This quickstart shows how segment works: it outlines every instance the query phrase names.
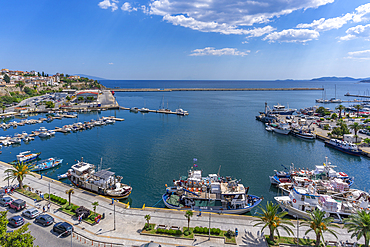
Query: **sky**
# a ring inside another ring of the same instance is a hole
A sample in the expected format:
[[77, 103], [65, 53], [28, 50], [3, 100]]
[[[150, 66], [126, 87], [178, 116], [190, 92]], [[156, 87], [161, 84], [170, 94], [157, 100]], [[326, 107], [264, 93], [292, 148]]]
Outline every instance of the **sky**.
[[12, 70], [43, 71], [50, 74], [61, 73], [90, 75], [108, 79], [135, 80], [262, 80], [307, 79], [328, 76], [363, 78], [370, 76], [370, 2], [359, 0], [131, 0], [70, 0], [66, 1], [44, 0], [31, 1], [27, 0], [14, 0], [1, 2], [0, 67]]

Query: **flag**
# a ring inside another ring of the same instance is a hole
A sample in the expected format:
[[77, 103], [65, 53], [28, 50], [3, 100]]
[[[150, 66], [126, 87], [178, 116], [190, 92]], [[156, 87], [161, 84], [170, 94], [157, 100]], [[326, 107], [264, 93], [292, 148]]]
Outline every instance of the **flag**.
[[198, 167], [197, 164], [194, 164], [194, 167]]
[[195, 158], [193, 158], [193, 161], [196, 162], [198, 160]]

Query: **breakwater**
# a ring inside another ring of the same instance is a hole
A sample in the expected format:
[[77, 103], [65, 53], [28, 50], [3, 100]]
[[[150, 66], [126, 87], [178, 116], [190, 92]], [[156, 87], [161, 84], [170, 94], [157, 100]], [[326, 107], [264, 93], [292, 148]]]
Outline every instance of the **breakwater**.
[[111, 90], [115, 92], [161, 92], [182, 91], [307, 91], [324, 90], [324, 88], [164, 88], [162, 89], [154, 88], [108, 88], [106, 89]]

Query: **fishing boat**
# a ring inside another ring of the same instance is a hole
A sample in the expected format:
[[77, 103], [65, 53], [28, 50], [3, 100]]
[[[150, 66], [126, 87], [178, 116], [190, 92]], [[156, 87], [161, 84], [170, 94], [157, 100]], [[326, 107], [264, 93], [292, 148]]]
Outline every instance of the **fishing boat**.
[[136, 113], [139, 111], [139, 108], [135, 107], [133, 107], [129, 109], [131, 110], [129, 111]]
[[22, 152], [17, 155], [16, 156], [17, 160], [14, 162], [21, 162], [19, 163], [25, 162], [23, 163], [29, 162], [35, 160], [40, 156], [41, 152], [37, 153], [31, 153], [31, 151], [25, 151], [23, 152]]
[[302, 177], [312, 183], [315, 180], [329, 180], [335, 178], [340, 179], [347, 183], [349, 187], [353, 185], [355, 179], [350, 177], [344, 172], [338, 172], [334, 170], [335, 166], [328, 161], [328, 157], [325, 157], [325, 162], [321, 165], [316, 165], [314, 170], [304, 169], [295, 169], [294, 164], [293, 164], [288, 168], [282, 165], [286, 171], [279, 171], [279, 172], [275, 170], [275, 174], [273, 176], [269, 176], [271, 184], [276, 185], [283, 183], [291, 183], [295, 177]]
[[[310, 213], [317, 208], [318, 209], [325, 212], [325, 217], [333, 217], [337, 223], [342, 223], [344, 218], [357, 213], [357, 211], [364, 209], [366, 210], [370, 210], [369, 206], [370, 196], [368, 193], [360, 190], [351, 189], [341, 190], [337, 188], [333, 191], [322, 193], [313, 186], [311, 185], [307, 187], [295, 187], [290, 191], [289, 196], [278, 196], [274, 198], [278, 203], [282, 210], [288, 212], [290, 216], [306, 219], [310, 219]], [[342, 182], [338, 179], [339, 184]]]
[[357, 145], [349, 142], [335, 139], [331, 139], [330, 141], [326, 141], [324, 145], [335, 149], [345, 153], [357, 156], [359, 156], [362, 154], [362, 150], [359, 149]]
[[206, 177], [202, 177], [202, 171], [191, 169], [188, 174], [188, 178], [181, 178], [174, 182], [174, 187], [166, 187], [166, 193], [162, 195], [162, 199], [167, 208], [185, 210], [192, 210], [196, 211], [209, 212], [235, 214], [243, 214], [248, 212], [259, 204], [264, 198], [248, 194], [249, 187], [245, 188], [243, 184], [236, 180], [231, 180], [231, 177], [223, 178], [220, 177], [216, 174], [210, 174]]
[[68, 171], [67, 175], [72, 184], [82, 189], [88, 190], [96, 193], [102, 195], [112, 198], [119, 199], [123, 199], [128, 197], [131, 193], [132, 187], [126, 184], [121, 183], [123, 176], [117, 176], [114, 172], [106, 170], [101, 170], [95, 171], [95, 166], [89, 163], [83, 162], [83, 158], [78, 163], [72, 166]]
[[144, 107], [140, 109], [140, 112], [145, 113], [149, 112], [150, 110], [148, 108]]
[[61, 164], [63, 160], [64, 159], [50, 158], [45, 160], [40, 161], [35, 165], [32, 167], [31, 171], [40, 171], [50, 169], [55, 167]]

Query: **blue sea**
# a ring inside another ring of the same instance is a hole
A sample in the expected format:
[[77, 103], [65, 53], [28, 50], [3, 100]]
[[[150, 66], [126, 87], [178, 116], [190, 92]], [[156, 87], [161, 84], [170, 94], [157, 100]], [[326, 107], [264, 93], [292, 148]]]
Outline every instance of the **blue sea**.
[[[324, 97], [329, 98], [337, 97], [345, 100], [354, 99], [343, 95], [348, 92], [355, 94], [368, 94], [369, 84], [352, 82], [274, 81], [101, 81], [103, 85], [112, 88], [257, 88], [325, 87], [325, 91], [192, 91], [170, 92], [117, 92], [115, 96], [120, 106], [157, 109], [163, 104], [173, 111], [180, 107], [189, 112], [189, 116], [166, 115], [154, 113], [134, 113], [123, 110], [116, 110], [79, 114], [78, 119], [64, 119], [42, 124], [21, 126], [16, 129], [0, 130], [0, 135], [11, 135], [25, 131], [29, 133], [42, 126], [51, 129], [75, 122], [83, 122], [103, 116], [114, 116], [125, 119], [125, 121], [80, 132], [66, 134], [58, 133], [50, 139], [42, 140], [38, 138], [28, 144], [23, 143], [19, 146], [3, 147], [1, 157], [3, 161], [12, 161], [19, 152], [29, 150], [42, 153], [41, 158], [57, 157], [65, 159], [59, 168], [43, 172], [45, 176], [56, 178], [58, 174], [66, 172], [75, 162], [83, 157], [85, 161], [98, 165], [102, 160], [102, 166], [123, 176], [123, 181], [133, 186], [133, 191], [128, 200], [133, 207], [151, 206], [164, 207], [160, 197], [165, 191], [165, 184], [172, 185], [172, 181], [187, 173], [194, 164], [193, 159], [197, 159], [197, 165], [204, 175], [220, 171], [220, 175], [241, 179], [243, 184], [250, 187], [249, 193], [264, 197], [264, 202], [272, 201], [278, 190], [270, 186], [269, 176], [276, 170], [283, 169], [282, 165], [288, 167], [292, 162], [297, 167], [313, 168], [323, 163], [326, 155], [338, 171], [343, 171], [355, 178], [354, 188], [370, 190], [369, 175], [369, 159], [364, 157], [354, 157], [326, 147], [322, 141], [306, 141], [290, 136], [282, 136], [265, 131], [264, 125], [254, 119], [259, 111], [263, 111], [265, 102], [270, 106], [278, 103], [298, 109], [315, 105], [315, 99]], [[335, 108], [336, 104], [328, 104], [324, 107]], [[29, 117], [37, 119], [43, 115]]]

